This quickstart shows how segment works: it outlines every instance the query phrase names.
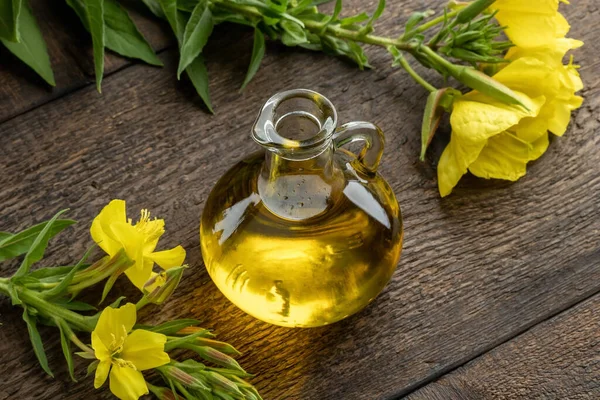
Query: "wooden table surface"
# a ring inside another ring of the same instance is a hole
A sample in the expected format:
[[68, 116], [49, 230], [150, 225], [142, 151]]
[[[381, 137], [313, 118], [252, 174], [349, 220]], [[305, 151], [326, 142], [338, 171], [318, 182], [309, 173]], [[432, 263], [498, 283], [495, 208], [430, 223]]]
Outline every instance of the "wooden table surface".
[[[51, 242], [47, 263], [69, 262], [80, 256], [91, 241], [87, 230], [92, 219], [111, 198], [126, 198], [130, 215], [145, 206], [168, 222], [163, 246], [183, 245], [188, 251], [189, 268], [177, 295], [159, 310], [146, 308], [140, 317], [157, 322], [176, 317], [195, 317], [245, 353], [240, 359], [265, 399], [389, 399], [407, 395], [411, 399], [600, 399], [600, 135], [600, 3], [596, 0], [580, 0], [562, 8], [572, 24], [571, 36], [585, 40], [585, 47], [575, 53], [585, 85], [583, 107], [575, 112], [566, 136], [554, 139], [546, 155], [528, 167], [528, 175], [515, 184], [464, 178], [451, 196], [440, 200], [437, 190], [435, 164], [447, 139], [448, 127], [443, 128], [426, 163], [418, 162], [420, 121], [427, 93], [392, 66], [384, 50], [368, 49], [375, 69], [363, 72], [339, 59], [269, 43], [262, 68], [244, 93], [238, 93], [252, 48], [252, 34], [241, 27], [219, 26], [206, 50], [216, 116], [207, 115], [189, 83], [175, 80], [177, 54], [167, 28], [140, 10], [133, 14], [166, 65], [161, 70], [108, 54], [102, 95], [94, 91], [90, 39], [65, 3], [36, 0], [30, 1], [47, 39], [58, 84], [52, 91], [3, 48], [0, 53], [0, 230], [17, 230], [48, 218], [59, 209], [70, 207], [69, 216], [81, 222]], [[395, 191], [406, 222], [403, 255], [391, 282], [377, 299], [362, 312], [332, 326], [313, 329], [287, 329], [264, 324], [238, 310], [214, 286], [202, 265], [198, 236], [199, 216], [211, 187], [229, 167], [256, 148], [249, 136], [252, 122], [263, 102], [275, 92], [298, 87], [310, 88], [326, 95], [337, 106], [341, 121], [366, 120], [379, 124], [388, 136], [381, 171]], [[91, 378], [84, 380], [84, 364], [78, 364], [79, 383], [69, 382], [56, 331], [42, 330], [55, 380], [38, 368], [20, 313], [4, 299], [0, 301], [0, 399], [111, 399], [109, 390], [94, 390]], [[391, 1], [377, 28], [388, 35], [398, 31], [411, 12], [432, 7], [440, 10], [444, 0]], [[345, 1], [351, 10], [372, 10], [375, 1]], [[137, 294], [125, 281], [115, 289], [133, 297]], [[15, 270], [15, 264], [3, 264], [1, 273], [5, 277]]]

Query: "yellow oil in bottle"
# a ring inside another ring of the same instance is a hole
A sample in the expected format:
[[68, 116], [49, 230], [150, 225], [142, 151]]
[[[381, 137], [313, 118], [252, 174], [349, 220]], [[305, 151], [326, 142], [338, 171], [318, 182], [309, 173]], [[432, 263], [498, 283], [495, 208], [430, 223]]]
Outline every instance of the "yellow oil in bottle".
[[399, 260], [402, 244], [402, 225], [399, 207], [392, 190], [378, 174], [367, 182], [356, 173], [344, 152], [337, 151], [336, 172], [344, 177], [336, 180], [341, 186], [326, 184], [320, 175], [308, 173], [301, 168], [283, 177], [281, 181], [286, 189], [268, 195], [259, 187], [264, 155], [258, 154], [236, 165], [221, 178], [209, 196], [202, 216], [200, 232], [203, 258], [210, 276], [225, 296], [244, 311], [261, 320], [278, 325], [293, 327], [312, 327], [332, 323], [360, 310], [379, 294], [390, 278]]

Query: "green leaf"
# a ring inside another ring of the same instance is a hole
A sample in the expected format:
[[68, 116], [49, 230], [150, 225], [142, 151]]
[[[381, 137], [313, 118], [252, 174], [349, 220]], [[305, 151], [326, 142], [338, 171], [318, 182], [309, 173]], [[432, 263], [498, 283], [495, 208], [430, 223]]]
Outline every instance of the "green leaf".
[[104, 14], [106, 47], [122, 56], [139, 59], [151, 65], [162, 66], [163, 64], [157, 56], [150, 45], [139, 31], [125, 10], [118, 4], [116, 0], [104, 0]]
[[52, 278], [56, 278], [61, 277], [69, 273], [74, 266], [60, 266], [58, 267], [48, 267], [40, 268], [36, 270], [29, 273], [28, 277], [31, 277], [39, 279]]
[[104, 70], [104, 58], [105, 36], [104, 7], [104, 0], [83, 0], [85, 7], [89, 28], [92, 38], [95, 70], [96, 84], [98, 92], [101, 92], [101, 86]]
[[367, 14], [363, 12], [363, 13], [353, 16], [341, 19], [339, 23], [341, 27], [344, 27], [349, 26], [363, 22], [369, 19], [370, 18]]
[[160, 333], [166, 335], [173, 335], [179, 331], [184, 328], [195, 326], [200, 324], [201, 322], [197, 320], [193, 319], [181, 319], [167, 322], [156, 326], [147, 326], [135, 325], [140, 329], [144, 329], [149, 330], [153, 332]]
[[64, 357], [67, 363], [69, 374], [73, 382], [77, 382], [77, 381], [74, 375], [74, 368], [70, 345], [70, 341], [64, 329], [63, 324], [66, 322], [60, 321], [55, 321], [60, 331], [61, 345]]
[[123, 300], [127, 297], [124, 296], [121, 296], [114, 301], [114, 302], [109, 305], [109, 307], [114, 308], [118, 308]]
[[67, 289], [76, 273], [84, 264], [89, 255], [95, 247], [94, 245], [88, 249], [80, 260], [69, 272], [60, 282], [58, 285], [53, 288], [43, 292], [42, 294], [44, 298], [49, 299], [62, 295]]
[[201, 54], [204, 47], [207, 42], [209, 37], [212, 32], [214, 25], [212, 14], [207, 1], [201, 1], [194, 9], [186, 26], [182, 45], [180, 51], [180, 59], [177, 74], [179, 80], [181, 74], [193, 61], [197, 56]]
[[[3, 261], [17, 257], [28, 252], [35, 239], [41, 230], [46, 226], [47, 222], [45, 222], [34, 226], [15, 234], [5, 233], [9, 236], [4, 236], [0, 235], [0, 261]], [[76, 223], [76, 221], [70, 220], [56, 220], [48, 233], [48, 239], [50, 239], [66, 228]]]
[[99, 360], [95, 360], [88, 365], [86, 374], [86, 378], [92, 374], [96, 369], [99, 364], [100, 361]]
[[[19, 13], [19, 22], [20, 42], [18, 43], [2, 38], [0, 39], [7, 49], [31, 68], [51, 86], [55, 86], [55, 80], [45, 42], [35, 19], [28, 6], [24, 3]], [[3, 21], [2, 12], [0, 9], [0, 27]], [[5, 3], [9, 0], [2, 0], [0, 3]], [[0, 8], [5, 7], [0, 5]]]
[[252, 79], [258, 70], [265, 53], [265, 39], [264, 34], [257, 27], [254, 31], [254, 39], [253, 50], [251, 59], [249, 67], [244, 81], [242, 85], [241, 90], [243, 90]]
[[155, 16], [159, 18], [165, 18], [165, 15], [163, 11], [159, 1], [157, 0], [141, 0]]
[[8, 238], [13, 236], [13, 234], [8, 232], [4, 232], [0, 231], [0, 243]]
[[27, 274], [33, 264], [42, 258], [50, 237], [50, 232], [52, 227], [60, 215], [67, 211], [66, 208], [65, 210], [59, 211], [53, 218], [48, 221], [38, 234], [31, 245], [24, 258], [19, 268], [13, 276], [13, 278], [21, 277]]
[[177, 0], [159, 0], [160, 5], [164, 14], [172, 29], [175, 34], [177, 39], [180, 46], [183, 40], [184, 26], [181, 22], [181, 18], [178, 12], [177, 7]]
[[22, 5], [22, 0], [0, 0], [0, 39], [4, 39], [13, 42], [20, 42], [19, 25], [19, 16]]
[[200, 0], [178, 0], [177, 3], [177, 7], [178, 9], [189, 13], [193, 12], [194, 8], [199, 4]]
[[418, 24], [426, 18], [427, 18], [434, 14], [434, 10], [427, 10], [423, 12], [415, 12], [411, 14], [407, 21], [405, 25], [405, 35], [417, 27], [417, 23]]
[[210, 99], [208, 73], [204, 61], [203, 57], [204, 56], [200, 55], [186, 68], [186, 72], [197, 92], [210, 112], [214, 114]]
[[65, 298], [61, 298], [51, 301], [55, 304], [67, 309], [75, 311], [96, 311], [97, 308], [89, 304], [81, 301], [71, 300]]
[[47, 359], [39, 332], [37, 329], [36, 322], [35, 318], [34, 318], [29, 315], [27, 307], [23, 305], [24, 310], [23, 313], [23, 320], [26, 322], [31, 342], [35, 353], [41, 366], [47, 374], [53, 377], [54, 376], [49, 367]]
[[372, 31], [372, 26], [375, 21], [381, 16], [384, 10], [386, 5], [385, 0], [379, 0], [377, 7], [375, 11], [370, 18], [366, 25], [361, 30], [361, 34], [365, 34], [371, 31]]
[[280, 25], [283, 30], [281, 37], [281, 42], [288, 46], [296, 46], [308, 42], [305, 30], [301, 26], [294, 22], [286, 20], [281, 21]]

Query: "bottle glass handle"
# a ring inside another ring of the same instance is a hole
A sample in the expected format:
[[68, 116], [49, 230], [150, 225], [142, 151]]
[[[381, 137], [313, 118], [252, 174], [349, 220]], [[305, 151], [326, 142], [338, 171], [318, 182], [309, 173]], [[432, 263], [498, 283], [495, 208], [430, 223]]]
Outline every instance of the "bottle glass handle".
[[373, 124], [368, 122], [350, 122], [339, 127], [335, 132], [333, 136], [333, 141], [336, 149], [351, 143], [359, 141], [364, 142], [363, 147], [357, 156], [357, 160], [361, 168], [364, 172], [373, 173], [377, 171], [384, 149], [384, 138], [383, 133], [380, 128]]

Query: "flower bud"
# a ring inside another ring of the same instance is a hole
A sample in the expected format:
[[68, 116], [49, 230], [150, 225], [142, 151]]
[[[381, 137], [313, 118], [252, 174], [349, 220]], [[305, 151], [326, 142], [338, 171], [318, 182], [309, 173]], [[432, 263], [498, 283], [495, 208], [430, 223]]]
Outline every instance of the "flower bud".
[[241, 366], [231, 357], [219, 351], [207, 346], [193, 346], [193, 350], [197, 352], [202, 358], [215, 364], [221, 366], [228, 368], [234, 369], [243, 372], [245, 372]]
[[143, 289], [148, 301], [155, 304], [161, 304], [169, 298], [178, 285], [182, 277], [184, 269], [188, 266], [182, 266], [169, 269], [158, 274], [154, 274], [146, 283]]
[[495, 2], [495, 0], [477, 0], [472, 2], [467, 6], [461, 9], [461, 11], [457, 14], [456, 21], [461, 24], [466, 23], [472, 20], [477, 16], [483, 12]]
[[152, 385], [148, 385], [149, 390], [160, 400], [176, 400], [176, 398], [172, 391], [166, 388]]
[[243, 395], [236, 384], [218, 373], [210, 371], [204, 371], [200, 373], [207, 379], [207, 381], [228, 393], [231, 393], [243, 397]]
[[507, 104], [517, 104], [527, 109], [515, 92], [504, 85], [483, 73], [474, 69], [474, 68], [457, 65], [452, 65], [448, 72], [459, 81], [471, 88], [500, 101]]
[[172, 365], [166, 365], [158, 369], [167, 377], [182, 384], [185, 387], [193, 389], [204, 390], [211, 390], [203, 381], [199, 379], [195, 376], [179, 368]]

